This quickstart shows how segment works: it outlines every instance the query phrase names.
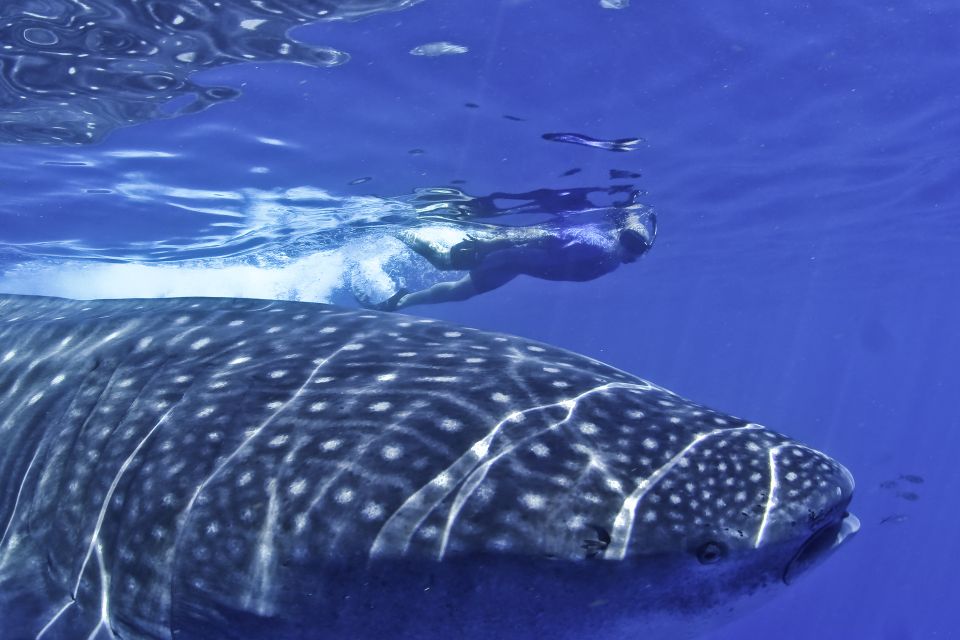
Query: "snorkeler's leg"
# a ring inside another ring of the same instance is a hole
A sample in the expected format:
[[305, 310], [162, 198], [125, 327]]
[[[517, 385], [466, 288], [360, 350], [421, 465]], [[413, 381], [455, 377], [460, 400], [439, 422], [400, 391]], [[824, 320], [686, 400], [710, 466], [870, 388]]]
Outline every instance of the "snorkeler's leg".
[[468, 299], [480, 293], [474, 285], [471, 276], [467, 275], [459, 280], [452, 282], [444, 282], [435, 284], [425, 289], [407, 294], [400, 298], [397, 302], [395, 309], [400, 309], [416, 305], [461, 301]]

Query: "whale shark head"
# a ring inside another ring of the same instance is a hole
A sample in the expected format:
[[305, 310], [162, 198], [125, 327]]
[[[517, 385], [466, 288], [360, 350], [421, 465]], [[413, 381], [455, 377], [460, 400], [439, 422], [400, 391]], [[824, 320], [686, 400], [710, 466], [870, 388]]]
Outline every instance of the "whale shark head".
[[856, 519], [847, 513], [854, 482], [843, 466], [816, 450], [757, 425], [710, 409], [594, 360], [539, 343], [423, 319], [305, 304], [236, 300], [74, 301], [0, 296], [0, 460], [0, 620], [22, 637], [61, 637], [66, 628], [144, 638], [490, 638], [680, 638], [742, 611], [790, 584], [856, 531]]
[[[600, 544], [590, 542], [591, 548], [603, 547], [602, 558], [622, 562], [621, 572], [637, 572], [632, 591], [642, 614], [631, 617], [629, 601], [622, 602], [623, 632], [642, 629], [633, 620], [643, 620], [643, 630], [650, 637], [684, 637], [713, 627], [769, 599], [828, 556], [859, 529], [859, 520], [847, 511], [855, 484], [847, 469], [823, 453], [758, 425], [711, 413], [701, 414], [704, 409], [667, 398], [656, 403], [670, 405], [659, 415], [647, 412], [643, 418], [674, 425], [639, 442], [647, 455], [665, 449], [661, 457], [637, 476], [633, 492], [626, 497], [608, 529], [598, 529]], [[659, 621], [663, 631], [654, 631]]]
[[[510, 414], [496, 427], [508, 443], [464, 477], [444, 517], [435, 520], [439, 536], [417, 536], [397, 546], [374, 549], [379, 560], [393, 552], [450, 562], [478, 585], [485, 570], [495, 566], [502, 586], [493, 609], [504, 623], [500, 632], [511, 637], [512, 617], [503, 613], [519, 603], [541, 603], [545, 619], [538, 631], [561, 637], [611, 637], [675, 638], [693, 636], [767, 600], [821, 561], [859, 529], [859, 521], [847, 511], [855, 484], [847, 469], [821, 452], [765, 428], [697, 405], [644, 381], [604, 383], [564, 398], [558, 404]], [[420, 517], [436, 480], [415, 495], [393, 515], [409, 528], [411, 519], [424, 531], [433, 531]], [[381, 540], [399, 525], [389, 520], [379, 533]], [[437, 478], [453, 479], [445, 468]]]

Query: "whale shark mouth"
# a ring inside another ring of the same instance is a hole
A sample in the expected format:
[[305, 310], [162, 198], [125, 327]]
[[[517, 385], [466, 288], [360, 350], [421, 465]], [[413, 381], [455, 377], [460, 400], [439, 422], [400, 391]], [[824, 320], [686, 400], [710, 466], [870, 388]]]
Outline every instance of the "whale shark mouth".
[[833, 551], [859, 531], [860, 527], [860, 520], [853, 514], [846, 512], [842, 518], [820, 529], [808, 538], [788, 563], [782, 577], [784, 583], [789, 585], [801, 574], [826, 557]]

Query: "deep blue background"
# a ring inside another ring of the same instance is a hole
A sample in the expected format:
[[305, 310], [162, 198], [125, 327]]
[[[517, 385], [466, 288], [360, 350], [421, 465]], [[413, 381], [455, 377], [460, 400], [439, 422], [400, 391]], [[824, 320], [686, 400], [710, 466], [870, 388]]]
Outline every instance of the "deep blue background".
[[[785, 640], [840, 637], [890, 640], [960, 637], [957, 600], [960, 470], [960, 337], [960, 8], [955, 3], [639, 1], [622, 11], [603, 10], [593, 0], [427, 1], [410, 9], [353, 22], [301, 27], [295, 37], [348, 51], [353, 60], [333, 70], [291, 64], [237, 65], [197, 75], [197, 82], [243, 86], [244, 96], [200, 114], [123, 129], [95, 148], [0, 147], [0, 243], [79, 240], [101, 245], [200, 234], [207, 221], [159, 202], [131, 202], [120, 194], [85, 194], [135, 179], [176, 187], [231, 191], [316, 186], [341, 194], [393, 196], [463, 178], [470, 193], [609, 184], [609, 168], [638, 171], [661, 220], [661, 236], [650, 256], [603, 279], [587, 284], [546, 284], [521, 278], [501, 290], [465, 303], [417, 309], [418, 313], [545, 340], [604, 360], [706, 404], [763, 423], [825, 450], [851, 468], [859, 484], [853, 507], [864, 523], [858, 538], [777, 601], [713, 635], [713, 639], [775, 637]], [[575, 131], [602, 138], [642, 136], [649, 142], [637, 152], [622, 154], [543, 141], [548, 131]], [[415, 45], [444, 39], [471, 47], [463, 57], [419, 58], [406, 54]], [[878, 485], [903, 473], [920, 474], [919, 501], [906, 501]], [[114, 158], [108, 152], [133, 149], [167, 152], [170, 158]], [[49, 166], [50, 161], [87, 161], [91, 166]], [[881, 518], [905, 514], [905, 521], [880, 525]], [[258, 136], [283, 141], [287, 146], [264, 145]], [[559, 177], [573, 166], [584, 170], [575, 176]]]

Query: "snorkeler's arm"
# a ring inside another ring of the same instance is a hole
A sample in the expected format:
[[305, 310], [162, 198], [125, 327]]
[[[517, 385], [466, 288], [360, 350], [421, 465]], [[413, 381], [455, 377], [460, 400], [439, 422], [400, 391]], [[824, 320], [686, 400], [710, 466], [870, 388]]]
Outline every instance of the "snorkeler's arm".
[[485, 264], [457, 281], [437, 283], [423, 290], [404, 295], [396, 301], [395, 309], [400, 309], [416, 305], [460, 301], [468, 299], [499, 287], [513, 279], [520, 273], [514, 265], [502, 262], [498, 259], [506, 252], [498, 252], [494, 257], [496, 264]]

